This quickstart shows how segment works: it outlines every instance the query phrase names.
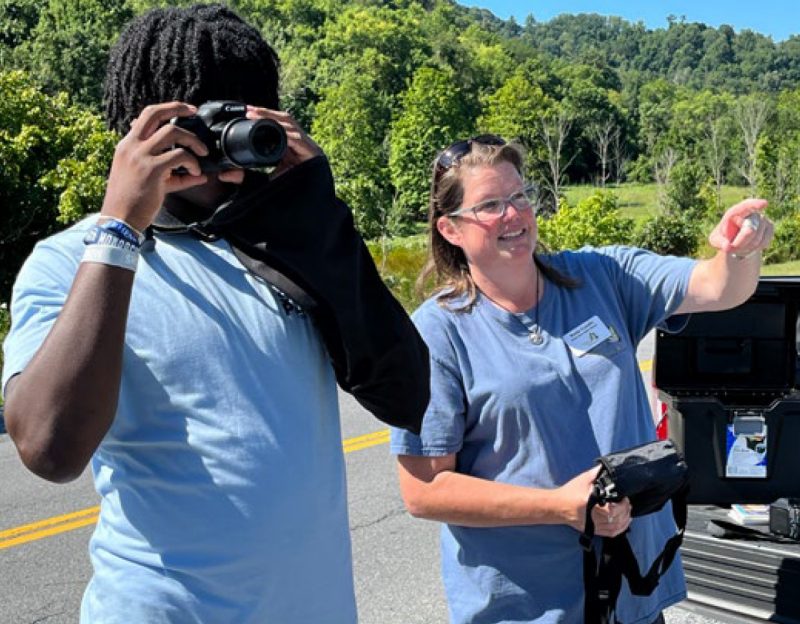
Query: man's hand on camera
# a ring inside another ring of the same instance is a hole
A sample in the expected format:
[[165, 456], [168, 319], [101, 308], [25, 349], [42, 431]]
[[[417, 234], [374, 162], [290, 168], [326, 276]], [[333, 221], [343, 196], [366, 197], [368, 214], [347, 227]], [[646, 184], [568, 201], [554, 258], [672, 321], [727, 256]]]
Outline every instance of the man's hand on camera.
[[[195, 154], [203, 156], [208, 153], [206, 146], [192, 133], [167, 122], [173, 117], [193, 115], [196, 111], [196, 107], [180, 102], [171, 102], [146, 107], [134, 121], [129, 132], [118, 144], [115, 151], [101, 213], [105, 216], [121, 219], [140, 231], [149, 226], [162, 205], [166, 194], [181, 191], [207, 182], [207, 177], [202, 173]], [[184, 175], [174, 173], [180, 167], [184, 169]]]
[[323, 153], [319, 146], [311, 139], [289, 113], [282, 111], [277, 111], [248, 105], [247, 117], [251, 119], [271, 119], [281, 124], [287, 134], [287, 150], [279, 165], [275, 169], [271, 175], [278, 176], [297, 165]]

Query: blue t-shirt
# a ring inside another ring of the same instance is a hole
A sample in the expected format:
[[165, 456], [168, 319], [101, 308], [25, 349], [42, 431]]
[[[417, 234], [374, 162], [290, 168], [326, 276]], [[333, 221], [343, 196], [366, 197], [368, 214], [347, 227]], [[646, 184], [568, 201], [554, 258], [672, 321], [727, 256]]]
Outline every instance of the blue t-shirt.
[[[654, 425], [636, 357], [636, 347], [647, 332], [677, 309], [685, 295], [694, 260], [667, 258], [633, 248], [612, 247], [559, 253], [548, 257], [549, 264], [582, 282], [578, 288], [566, 288], [547, 281], [539, 307], [524, 314], [510, 314], [481, 295], [471, 312], [451, 312], [430, 298], [412, 316], [431, 352], [431, 397], [420, 437], [399, 429], [392, 430], [391, 450], [396, 454], [430, 456], [457, 454], [456, 471], [490, 480], [539, 488], [556, 488], [594, 465], [600, 455], [655, 439]], [[441, 539], [442, 570], [452, 623], [583, 622], [582, 551], [578, 543], [578, 532], [566, 525], [535, 525], [494, 528], [472, 528], [443, 524]], [[662, 609], [686, 597], [681, 563], [678, 557], [650, 597], [632, 597], [624, 582], [616, 616], [626, 624], [650, 624]], [[661, 512], [633, 520], [628, 536], [643, 570], [647, 570], [675, 529], [670, 507]], [[586, 342], [575, 336], [583, 326], [609, 336], [584, 353]], [[537, 323], [543, 340], [539, 345], [530, 339]]]
[[[335, 379], [326, 352], [308, 316], [286, 311], [269, 286], [246, 271], [223, 240], [206, 244], [183, 234], [158, 238], [155, 251], [142, 253], [134, 284], [125, 340], [123, 373], [117, 415], [90, 463], [101, 502], [100, 518], [89, 547], [94, 573], [82, 601], [82, 623], [307, 623], [356, 621], [344, 467]], [[48, 333], [66, 299], [84, 247], [81, 238], [94, 220], [89, 219], [40, 243], [22, 268], [14, 289], [12, 307], [13, 325], [6, 341], [3, 387], [11, 376], [23, 370]]]

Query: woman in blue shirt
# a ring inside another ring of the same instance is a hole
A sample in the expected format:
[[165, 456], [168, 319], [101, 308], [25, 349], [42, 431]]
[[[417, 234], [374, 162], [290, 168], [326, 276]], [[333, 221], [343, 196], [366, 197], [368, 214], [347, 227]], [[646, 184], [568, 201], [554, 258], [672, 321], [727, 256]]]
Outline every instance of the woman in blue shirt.
[[[429, 346], [431, 361], [431, 398], [420, 435], [393, 429], [391, 450], [398, 455], [400, 485], [405, 504], [414, 516], [443, 521], [441, 547], [443, 576], [452, 623], [583, 622], [582, 552], [578, 541], [599, 455], [655, 439], [654, 425], [636, 359], [636, 345], [651, 329], [673, 315], [725, 309], [745, 301], [757, 287], [761, 250], [771, 241], [773, 226], [762, 214], [767, 202], [752, 198], [729, 209], [708, 238], [717, 255], [706, 261], [662, 256], [639, 249], [620, 247], [593, 248], [543, 255], [537, 249], [536, 191], [524, 182], [522, 152], [498, 137], [489, 135], [451, 144], [435, 161], [430, 206], [430, 259], [424, 275], [434, 274], [440, 290], [414, 313], [414, 321]], [[631, 520], [628, 500], [593, 509], [597, 536], [616, 536], [626, 531], [640, 563], [646, 570], [675, 529], [669, 509]], [[660, 622], [662, 609], [685, 598], [685, 582], [678, 557], [650, 597], [633, 597], [624, 585], [617, 604], [616, 617], [626, 624]]]

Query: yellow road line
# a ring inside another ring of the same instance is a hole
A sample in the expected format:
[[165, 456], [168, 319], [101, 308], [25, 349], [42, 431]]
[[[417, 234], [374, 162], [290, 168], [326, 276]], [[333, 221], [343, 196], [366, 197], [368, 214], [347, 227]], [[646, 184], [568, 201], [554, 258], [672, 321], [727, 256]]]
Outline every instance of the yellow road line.
[[[0, 531], [0, 550], [20, 545], [90, 525], [96, 523], [99, 512], [99, 506], [94, 506], [85, 509]], [[343, 440], [343, 453], [348, 453], [388, 443], [390, 434], [388, 428]], [[644, 373], [652, 369], [652, 360], [645, 360], [640, 362], [640, 368]]]
[[347, 453], [386, 443], [389, 441], [389, 436], [390, 434], [388, 429], [378, 431], [348, 439], [343, 442], [343, 448], [345, 453]]
[[[95, 506], [85, 509], [0, 531], [0, 550], [27, 543], [83, 527], [95, 524], [98, 518], [99, 506]], [[387, 443], [389, 439], [389, 430], [387, 429], [347, 439], [343, 443], [343, 451], [347, 453]]]
[[[93, 525], [97, 522], [98, 514], [96, 514], [71, 522], [61, 523], [56, 526], [17, 537], [0, 541], [0, 550], [39, 540], [51, 536], [67, 532], [81, 527]], [[57, 520], [57, 517], [52, 519]]]
[[67, 514], [50, 518], [5, 530], [0, 532], [0, 550], [41, 539], [78, 528], [96, 523], [99, 511], [99, 506], [95, 506]]

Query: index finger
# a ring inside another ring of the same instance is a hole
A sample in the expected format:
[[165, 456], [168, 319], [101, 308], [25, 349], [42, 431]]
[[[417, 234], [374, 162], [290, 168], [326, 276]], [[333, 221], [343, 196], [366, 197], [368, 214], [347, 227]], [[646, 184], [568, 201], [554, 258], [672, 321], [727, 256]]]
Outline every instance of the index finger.
[[753, 198], [749, 198], [742, 201], [729, 208], [724, 214], [719, 224], [718, 229], [725, 241], [730, 242], [737, 236], [745, 218], [754, 212], [760, 213], [764, 211], [768, 203], [766, 200]]
[[289, 122], [294, 120], [289, 112], [251, 105], [247, 105], [247, 118], [269, 118]]
[[767, 200], [755, 198], [749, 198], [740, 202], [729, 208], [726, 214], [732, 217], [741, 217], [740, 222], [751, 213], [756, 212], [760, 213], [764, 211], [768, 204]]
[[140, 140], [144, 140], [148, 138], [160, 128], [164, 123], [177, 116], [183, 117], [192, 115], [196, 113], [197, 108], [193, 105], [177, 101], [172, 102], [146, 106], [132, 125], [130, 133]]

